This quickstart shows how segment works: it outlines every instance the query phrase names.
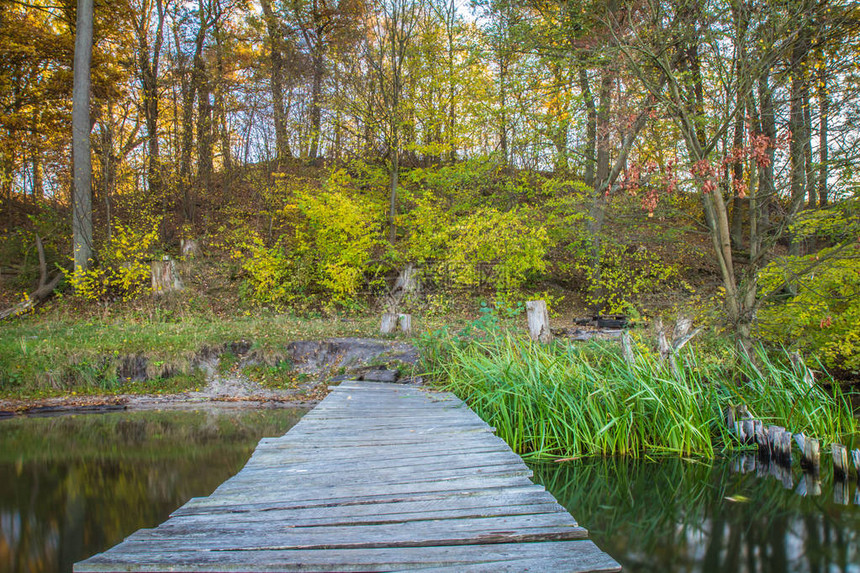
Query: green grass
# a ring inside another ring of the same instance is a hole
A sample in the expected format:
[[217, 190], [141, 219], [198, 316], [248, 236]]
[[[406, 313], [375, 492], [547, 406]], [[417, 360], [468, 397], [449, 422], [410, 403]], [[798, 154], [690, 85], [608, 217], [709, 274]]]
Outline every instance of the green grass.
[[767, 422], [810, 434], [826, 441], [851, 441], [857, 436], [857, 420], [853, 417], [848, 399], [837, 388], [832, 396], [819, 385], [808, 388], [802, 382], [802, 376], [784, 361], [773, 360], [761, 349], [755, 360], [725, 360], [734, 354], [723, 349], [706, 353], [692, 349], [682, 353], [680, 375], [674, 375], [644, 343], [637, 344], [635, 364], [627, 365], [614, 342], [580, 344], [561, 341], [544, 347], [513, 334], [491, 329], [483, 338], [464, 339], [440, 334], [422, 340], [426, 368], [442, 386], [464, 399], [516, 452], [533, 458], [629, 454], [661, 454], [714, 456], [717, 451], [737, 446], [724, 428], [722, 411], [729, 405], [746, 404], [752, 414]]
[[[199, 385], [200, 381], [193, 368], [193, 358], [205, 348], [215, 348], [230, 342], [247, 340], [260, 355], [282, 355], [286, 344], [294, 340], [349, 336], [371, 336], [378, 329], [377, 318], [373, 316], [345, 319], [335, 318], [308, 318], [263, 313], [253, 316], [214, 316], [205, 314], [184, 316], [180, 321], [122, 315], [107, 319], [99, 317], [77, 320], [70, 317], [40, 316], [9, 322], [0, 331], [0, 396], [8, 398], [42, 397], [68, 394], [72, 391], [79, 393], [178, 391]], [[117, 371], [123, 359], [140, 355], [146, 358], [151, 379], [145, 383], [133, 383], [118, 376]]]

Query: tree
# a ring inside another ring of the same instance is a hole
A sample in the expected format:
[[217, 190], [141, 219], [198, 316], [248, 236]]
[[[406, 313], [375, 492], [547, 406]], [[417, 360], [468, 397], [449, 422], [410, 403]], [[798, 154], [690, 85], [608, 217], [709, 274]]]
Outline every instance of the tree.
[[[787, 284], [763, 294], [758, 290], [758, 273], [773, 257], [777, 242], [789, 232], [809, 192], [808, 146], [810, 118], [803, 108], [808, 99], [804, 81], [806, 62], [813, 39], [825, 40], [812, 24], [823, 19], [812, 0], [800, 0], [765, 9], [754, 2], [719, 2], [705, 6], [692, 0], [670, 5], [659, 3], [626, 7], [641, 20], [635, 34], [624, 34], [615, 26], [615, 41], [623, 52], [628, 66], [670, 117], [681, 134], [692, 181], [697, 191], [725, 293], [725, 318], [742, 351], [749, 351], [756, 309]], [[790, 96], [787, 126], [790, 132], [789, 181], [774, 182], [774, 151], [783, 146], [776, 133], [774, 91], [771, 81], [772, 70], [782, 67], [786, 71], [780, 76]], [[729, 202], [726, 196], [748, 197], [746, 253], [733, 249]], [[733, 136], [731, 145], [719, 148], [731, 131], [744, 133], [738, 125], [739, 117], [751, 123], [742, 148], [732, 147], [740, 138]], [[720, 165], [730, 166], [735, 174], [731, 190], [719, 185]], [[779, 222], [770, 219], [769, 205], [777, 199], [782, 208]], [[855, 25], [846, 13], [842, 25]]]
[[147, 180], [150, 193], [158, 197], [163, 191], [163, 170], [160, 157], [159, 123], [160, 107], [160, 66], [166, 13], [170, 0], [143, 0], [132, 12], [132, 23], [135, 33], [137, 46], [136, 61], [141, 84], [141, 105], [145, 122], [148, 149], [147, 158]]
[[93, 0], [78, 0], [77, 8], [73, 95], [73, 110], [72, 114], [74, 171], [72, 222], [74, 270], [78, 272], [86, 271], [93, 253], [92, 190], [92, 170], [90, 138], [91, 125], [90, 108], [91, 63], [93, 42]]
[[392, 244], [396, 242], [397, 232], [396, 222], [397, 210], [397, 197], [400, 174], [403, 139], [402, 131], [405, 122], [403, 97], [405, 64], [412, 43], [417, 33], [423, 4], [416, 0], [386, 0], [374, 15], [372, 29], [368, 30], [369, 60], [382, 102], [386, 126], [385, 134], [389, 164], [389, 240]]
[[284, 54], [284, 39], [288, 34], [283, 25], [275, 13], [270, 0], [260, 0], [267, 32], [270, 67], [270, 81], [273, 109], [276, 145], [276, 157], [279, 165], [283, 165], [284, 161], [292, 155], [289, 146], [287, 128], [287, 113], [285, 109], [284, 86], [284, 73], [285, 69]]

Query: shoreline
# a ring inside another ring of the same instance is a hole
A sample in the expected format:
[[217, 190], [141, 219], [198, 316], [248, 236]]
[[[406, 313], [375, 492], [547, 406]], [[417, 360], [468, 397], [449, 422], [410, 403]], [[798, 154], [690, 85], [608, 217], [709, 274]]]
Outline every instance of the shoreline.
[[171, 394], [125, 394], [113, 396], [100, 395], [84, 396], [69, 396], [34, 399], [0, 399], [0, 420], [23, 417], [52, 416], [102, 413], [125, 411], [180, 410], [211, 409], [310, 409], [320, 402], [324, 396], [303, 397], [297, 396], [247, 395], [239, 396], [193, 396], [202, 392]]

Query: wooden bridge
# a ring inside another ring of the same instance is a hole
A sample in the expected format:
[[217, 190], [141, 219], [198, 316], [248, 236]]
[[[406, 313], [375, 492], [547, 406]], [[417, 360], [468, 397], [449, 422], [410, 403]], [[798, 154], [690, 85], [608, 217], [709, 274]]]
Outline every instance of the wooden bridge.
[[543, 487], [530, 482], [531, 470], [464, 403], [452, 395], [407, 386], [362, 382], [344, 382], [282, 437], [262, 440], [247, 465], [208, 497], [192, 499], [157, 528], [138, 531], [112, 549], [75, 565], [74, 572], [152, 572], [428, 571], [475, 572], [526, 571], [578, 572], [619, 571], [621, 567], [588, 539], [586, 533]]

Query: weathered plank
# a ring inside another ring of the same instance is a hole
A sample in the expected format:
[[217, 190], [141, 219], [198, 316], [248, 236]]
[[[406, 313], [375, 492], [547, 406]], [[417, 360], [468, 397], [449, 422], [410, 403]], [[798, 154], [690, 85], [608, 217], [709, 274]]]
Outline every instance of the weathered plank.
[[[450, 547], [348, 549], [321, 551], [305, 550], [257, 551], [200, 551], [191, 549], [166, 555], [149, 552], [127, 557], [128, 570], [151, 573], [165, 570], [165, 563], [169, 563], [171, 571], [187, 573], [199, 571], [258, 571], [262, 572], [381, 571], [426, 570], [451, 571], [487, 571], [506, 570], [495, 566], [502, 565], [509, 571], [573, 571], [606, 572], [619, 570], [618, 564], [588, 540], [554, 542], [540, 542], [521, 544], [470, 545]], [[86, 565], [78, 564], [75, 570], [106, 573], [120, 571], [106, 553], [87, 560]], [[510, 569], [512, 562], [517, 565]]]
[[543, 487], [530, 482], [531, 470], [463, 402], [448, 394], [432, 393], [420, 388], [349, 381], [341, 385], [284, 436], [262, 440], [244, 469], [218, 487], [210, 497], [192, 499], [157, 528], [139, 531], [114, 548], [75, 565], [75, 572], [146, 571], [222, 572], [427, 570], [432, 571], [618, 571], [620, 566], [585, 538], [588, 534]]

